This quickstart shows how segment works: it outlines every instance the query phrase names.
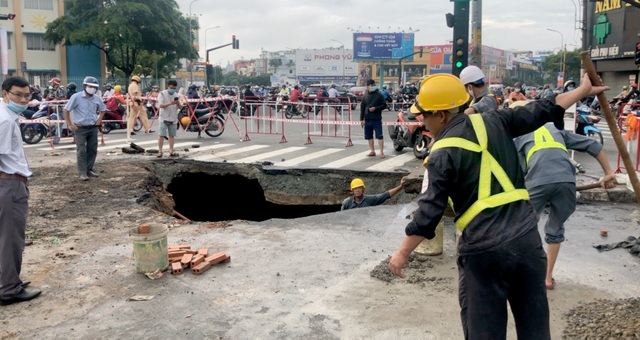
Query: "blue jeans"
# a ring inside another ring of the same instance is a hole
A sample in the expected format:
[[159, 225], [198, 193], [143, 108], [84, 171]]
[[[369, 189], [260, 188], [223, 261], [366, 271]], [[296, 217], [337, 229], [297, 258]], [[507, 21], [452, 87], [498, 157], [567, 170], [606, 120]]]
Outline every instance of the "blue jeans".
[[98, 126], [93, 127], [88, 127], [80, 128], [75, 131], [75, 136], [77, 155], [77, 160], [78, 172], [80, 176], [86, 176], [88, 171], [92, 171], [97, 156], [98, 138]]

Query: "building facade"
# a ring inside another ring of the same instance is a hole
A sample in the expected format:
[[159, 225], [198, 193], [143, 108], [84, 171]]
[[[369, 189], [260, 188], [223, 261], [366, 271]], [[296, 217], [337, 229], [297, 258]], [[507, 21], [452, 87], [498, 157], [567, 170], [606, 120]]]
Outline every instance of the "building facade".
[[620, 0], [605, 0], [596, 2], [587, 2], [587, 34], [586, 45], [597, 70], [601, 75], [603, 82], [612, 88], [617, 94], [622, 86], [638, 81], [638, 67], [634, 62], [636, 44], [640, 42], [640, 8], [635, 7]]
[[2, 65], [6, 73], [1, 76], [21, 76], [27, 79], [30, 83], [39, 85], [43, 87], [48, 85], [48, 81], [54, 77], [61, 77], [64, 86], [69, 82], [81, 82], [85, 75], [92, 75], [99, 79], [104, 79], [104, 62], [101, 58], [100, 50], [94, 47], [70, 46], [65, 47], [47, 42], [44, 38], [46, 25], [64, 14], [64, 0], [0, 0], [0, 14], [15, 14], [14, 20], [0, 20], [0, 28], [6, 30], [7, 38], [6, 59], [3, 55], [0, 61], [6, 61], [6, 65]]

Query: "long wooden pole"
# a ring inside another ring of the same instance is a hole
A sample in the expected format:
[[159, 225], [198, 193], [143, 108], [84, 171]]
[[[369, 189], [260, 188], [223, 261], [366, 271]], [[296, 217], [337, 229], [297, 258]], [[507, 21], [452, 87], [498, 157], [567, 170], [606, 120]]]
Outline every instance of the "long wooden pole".
[[[634, 166], [621, 135], [615, 118], [608, 104], [607, 106], [608, 101], [604, 92], [597, 95], [608, 126], [623, 162], [636, 196], [637, 203], [640, 204], [640, 184]], [[584, 67], [594, 86], [602, 86], [603, 84], [601, 79], [598, 75], [590, 57], [589, 52], [583, 51], [580, 54]]]

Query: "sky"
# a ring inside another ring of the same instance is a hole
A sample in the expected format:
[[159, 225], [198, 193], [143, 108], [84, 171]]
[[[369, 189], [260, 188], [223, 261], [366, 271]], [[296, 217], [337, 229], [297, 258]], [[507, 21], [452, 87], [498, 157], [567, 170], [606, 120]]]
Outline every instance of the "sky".
[[[231, 42], [231, 36], [235, 34], [240, 43], [240, 49], [234, 50], [229, 46], [210, 52], [211, 64], [225, 66], [233, 60], [259, 58], [261, 51], [277, 51], [290, 49], [339, 48], [343, 42], [348, 50], [352, 48], [353, 33], [358, 32], [390, 33], [415, 31], [415, 46], [446, 44], [452, 40], [453, 30], [446, 26], [445, 13], [453, 13], [453, 3], [448, 0], [297, 0], [230, 1], [208, 0], [176, 0], [185, 16], [192, 15], [197, 16], [200, 24], [200, 58], [205, 59], [205, 48], [211, 48]], [[577, 21], [581, 15], [581, 0], [490, 0], [482, 2], [482, 44], [506, 50], [560, 50], [563, 42], [569, 50], [581, 47], [581, 33]], [[552, 29], [560, 32], [548, 31]]]

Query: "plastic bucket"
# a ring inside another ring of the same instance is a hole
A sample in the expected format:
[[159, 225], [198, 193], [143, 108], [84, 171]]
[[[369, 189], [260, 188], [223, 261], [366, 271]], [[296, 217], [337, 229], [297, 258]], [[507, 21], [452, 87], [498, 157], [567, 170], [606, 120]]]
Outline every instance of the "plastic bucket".
[[133, 252], [137, 273], [147, 273], [154, 272], [157, 270], [164, 271], [169, 267], [168, 254], [168, 243], [167, 241], [168, 229], [165, 225], [151, 224], [149, 233], [139, 234], [137, 227], [131, 229], [129, 234], [133, 244]]
[[424, 255], [429, 255], [433, 256], [443, 254], [443, 226], [444, 222], [442, 218], [435, 230], [435, 236], [432, 240], [425, 239], [418, 245], [414, 251], [416, 253]]

